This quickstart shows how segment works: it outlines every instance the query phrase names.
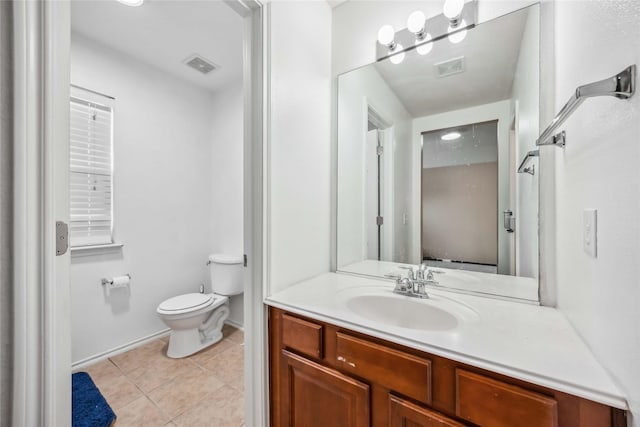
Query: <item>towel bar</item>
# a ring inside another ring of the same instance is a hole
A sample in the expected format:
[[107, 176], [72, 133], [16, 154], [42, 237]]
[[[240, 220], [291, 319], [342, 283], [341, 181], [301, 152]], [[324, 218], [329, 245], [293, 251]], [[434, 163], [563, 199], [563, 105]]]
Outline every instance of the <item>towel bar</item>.
[[533, 157], [538, 157], [539, 155], [539, 150], [532, 150], [527, 153], [518, 168], [517, 172], [520, 173], [528, 173], [532, 175], [535, 175], [535, 165], [533, 165], [529, 167], [526, 166]]
[[536, 142], [536, 146], [549, 145], [553, 145], [561, 147], [565, 145], [564, 134], [561, 140], [553, 136], [554, 132], [579, 106], [586, 98], [604, 96], [611, 96], [621, 99], [628, 99], [635, 93], [636, 69], [635, 64], [628, 67], [616, 75], [600, 81], [580, 86], [576, 89], [574, 94], [559, 112], [540, 136]]

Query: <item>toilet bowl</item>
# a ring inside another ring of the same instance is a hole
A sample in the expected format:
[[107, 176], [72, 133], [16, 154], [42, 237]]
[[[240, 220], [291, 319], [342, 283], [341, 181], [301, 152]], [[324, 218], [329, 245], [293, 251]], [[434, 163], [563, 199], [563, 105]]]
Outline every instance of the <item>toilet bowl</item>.
[[242, 267], [243, 263], [242, 257], [219, 254], [210, 255], [208, 263], [210, 272], [213, 293], [189, 293], [170, 298], [162, 302], [157, 308], [157, 314], [171, 330], [167, 356], [171, 358], [180, 358], [188, 356], [216, 343], [222, 339], [222, 326], [230, 314], [229, 305], [229, 296], [243, 293]]

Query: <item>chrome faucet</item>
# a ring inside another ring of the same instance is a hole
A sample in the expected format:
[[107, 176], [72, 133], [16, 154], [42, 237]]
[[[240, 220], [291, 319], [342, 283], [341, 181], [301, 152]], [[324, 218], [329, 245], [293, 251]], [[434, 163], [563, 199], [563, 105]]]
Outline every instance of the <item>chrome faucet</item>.
[[400, 294], [412, 297], [423, 298], [429, 298], [429, 296], [425, 289], [427, 284], [434, 285], [438, 284], [434, 279], [433, 273], [424, 263], [418, 267], [417, 271], [414, 272], [413, 268], [410, 268], [407, 273], [407, 277], [403, 278], [397, 277], [394, 292]]

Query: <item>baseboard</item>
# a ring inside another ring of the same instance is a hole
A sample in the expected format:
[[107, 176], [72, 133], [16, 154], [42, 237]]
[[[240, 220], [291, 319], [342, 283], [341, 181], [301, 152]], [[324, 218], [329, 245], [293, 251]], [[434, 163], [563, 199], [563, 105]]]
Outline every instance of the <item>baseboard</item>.
[[244, 328], [242, 324], [239, 323], [229, 319], [226, 319], [224, 323], [234, 327], [244, 332]]
[[[99, 362], [105, 360], [110, 357], [120, 354], [159, 338], [163, 336], [168, 336], [170, 333], [170, 329], [166, 329], [130, 342], [128, 343], [103, 352], [72, 363], [72, 370], [76, 370]], [[225, 323], [238, 329], [244, 331], [243, 325], [232, 320], [227, 319]]]
[[76, 370], [95, 363], [105, 360], [110, 357], [120, 354], [140, 346], [164, 336], [168, 336], [170, 333], [170, 329], [168, 328], [152, 334], [138, 339], [106, 351], [72, 363], [72, 370]]

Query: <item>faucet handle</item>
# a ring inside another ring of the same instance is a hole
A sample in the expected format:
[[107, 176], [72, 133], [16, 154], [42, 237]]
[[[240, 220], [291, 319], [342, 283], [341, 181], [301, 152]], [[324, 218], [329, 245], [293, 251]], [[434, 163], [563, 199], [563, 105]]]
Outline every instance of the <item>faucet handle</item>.
[[394, 292], [398, 292], [402, 293], [406, 292], [411, 288], [412, 284], [410, 279], [406, 278], [397, 278], [396, 281], [396, 285], [394, 289]]
[[413, 268], [409, 268], [407, 274], [407, 278], [411, 280], [415, 280], [415, 276]]

